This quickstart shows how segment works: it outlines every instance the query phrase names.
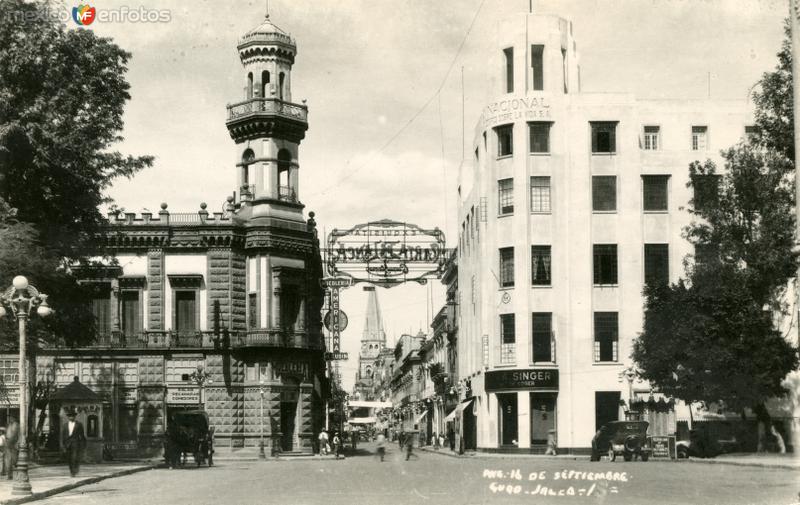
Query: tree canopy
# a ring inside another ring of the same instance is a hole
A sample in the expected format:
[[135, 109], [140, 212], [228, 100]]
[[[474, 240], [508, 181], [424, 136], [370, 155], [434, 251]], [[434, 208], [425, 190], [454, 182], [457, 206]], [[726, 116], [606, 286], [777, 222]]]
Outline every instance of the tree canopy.
[[[9, 286], [13, 275], [26, 275], [40, 290], [49, 293], [57, 315], [47, 327], [69, 339], [93, 334], [93, 325], [85, 303], [90, 293], [80, 287], [65, 267], [70, 263], [102, 255], [103, 217], [98, 206], [109, 201], [104, 192], [116, 178], [131, 176], [153, 162], [151, 156], [125, 156], [113, 148], [122, 138], [124, 104], [131, 98], [125, 76], [131, 55], [108, 39], [96, 36], [91, 29], [69, 29], [50, 14], [51, 5], [44, 1], [0, 0], [0, 82], [0, 237], [4, 244], [0, 256], [0, 285]], [[7, 322], [4, 327], [7, 339], [10, 335]]]

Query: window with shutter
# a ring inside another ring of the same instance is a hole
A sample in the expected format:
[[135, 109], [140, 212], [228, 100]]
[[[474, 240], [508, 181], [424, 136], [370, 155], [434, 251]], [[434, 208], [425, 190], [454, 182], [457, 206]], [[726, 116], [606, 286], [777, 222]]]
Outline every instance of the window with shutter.
[[608, 212], [616, 211], [616, 176], [592, 176], [592, 199], [593, 211]]
[[193, 332], [197, 330], [196, 317], [196, 291], [175, 291], [176, 326], [175, 331], [180, 333]]
[[592, 153], [605, 154], [616, 153], [616, 132], [617, 122], [609, 122], [590, 122], [591, 130]]
[[666, 285], [669, 281], [669, 244], [644, 244], [644, 279], [646, 284], [651, 285]]
[[670, 175], [642, 175], [643, 187], [643, 211], [664, 211], [668, 210], [668, 183]]
[[554, 362], [552, 339], [552, 313], [532, 313], [532, 324], [533, 362]]
[[544, 45], [531, 45], [531, 56], [532, 76], [533, 90], [543, 90], [543, 71], [544, 67], [543, 62], [543, 55]]
[[594, 360], [597, 362], [614, 362], [618, 360], [618, 312], [594, 312]]
[[122, 333], [127, 337], [138, 335], [142, 330], [142, 319], [140, 305], [140, 291], [124, 290], [120, 292], [121, 302], [121, 309], [122, 313], [121, 317]]
[[595, 285], [616, 285], [618, 282], [617, 250], [617, 244], [594, 244], [593, 251], [594, 274], [593, 276]]

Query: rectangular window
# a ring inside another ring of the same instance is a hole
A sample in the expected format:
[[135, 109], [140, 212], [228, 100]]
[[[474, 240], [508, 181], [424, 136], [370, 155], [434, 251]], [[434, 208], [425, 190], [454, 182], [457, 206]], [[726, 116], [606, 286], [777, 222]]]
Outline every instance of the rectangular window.
[[617, 244], [595, 244], [593, 247], [593, 281], [595, 285], [614, 285], [618, 284]]
[[257, 293], [248, 293], [248, 328], [253, 329], [260, 327], [260, 322], [258, 316], [258, 304]]
[[513, 179], [506, 179], [498, 181], [498, 191], [499, 213], [501, 215], [506, 215], [513, 214], [514, 210], [513, 189]]
[[138, 335], [142, 330], [142, 318], [140, 310], [140, 295], [139, 291], [127, 290], [122, 290], [120, 294], [121, 315], [120, 320], [123, 334], [127, 337]]
[[501, 334], [501, 358], [500, 360], [503, 364], [516, 362], [515, 353], [515, 314], [500, 314]]
[[547, 286], [551, 285], [551, 245], [533, 245], [531, 248], [531, 261], [532, 285]]
[[92, 299], [92, 309], [96, 324], [97, 335], [102, 336], [110, 335], [112, 327], [111, 320], [110, 285], [98, 285], [95, 289]]
[[644, 150], [658, 150], [659, 148], [660, 126], [644, 126]]
[[670, 175], [642, 175], [643, 189], [643, 211], [664, 211], [668, 210], [668, 183]]
[[552, 328], [552, 313], [532, 313], [532, 326], [533, 362], [555, 362]]
[[174, 330], [179, 333], [193, 332], [197, 330], [196, 295], [196, 291], [174, 291], [175, 303], [175, 326]]
[[511, 156], [513, 153], [513, 125], [506, 125], [495, 128], [497, 136], [498, 146], [498, 157]]
[[721, 176], [716, 174], [700, 174], [692, 176], [691, 180], [694, 194], [692, 203], [694, 210], [699, 211], [705, 210], [711, 205], [715, 204], [719, 197], [719, 191], [721, 180]]
[[707, 148], [707, 126], [692, 126], [692, 150], [697, 151], [705, 151]]
[[508, 247], [499, 249], [500, 265], [500, 279], [501, 287], [514, 287], [514, 247]]
[[745, 127], [745, 140], [748, 142], [754, 142], [756, 138], [758, 131], [757, 127], [754, 125], [748, 125], [746, 126]]
[[611, 212], [616, 210], [616, 176], [592, 176], [592, 199], [593, 211]]
[[614, 362], [618, 361], [618, 312], [594, 312], [594, 358], [595, 362]]
[[550, 177], [544, 176], [535, 176], [530, 178], [530, 198], [531, 212], [543, 213], [547, 213], [551, 212]]
[[543, 90], [543, 55], [544, 45], [531, 45], [531, 58], [532, 74], [533, 90]]
[[667, 285], [669, 282], [669, 244], [644, 244], [644, 276], [645, 284], [652, 285]]
[[567, 53], [566, 49], [562, 48], [561, 53], [562, 51], [562, 67], [563, 87], [563, 91], [565, 94], [568, 93], [568, 70], [567, 57]]
[[505, 61], [505, 69], [506, 91], [508, 93], [512, 93], [514, 90], [514, 71], [513, 52], [513, 48], [507, 48], [503, 50]]
[[590, 122], [591, 128], [592, 152], [601, 154], [606, 153], [616, 153], [616, 132], [617, 122]]
[[532, 153], [549, 153], [549, 138], [551, 123], [547, 122], [535, 122], [529, 123], [530, 151]]

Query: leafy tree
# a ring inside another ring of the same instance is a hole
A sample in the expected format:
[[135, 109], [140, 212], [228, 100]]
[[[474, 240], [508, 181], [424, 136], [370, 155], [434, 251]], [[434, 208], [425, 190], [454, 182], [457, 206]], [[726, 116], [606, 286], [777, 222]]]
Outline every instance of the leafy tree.
[[757, 129], [757, 139], [760, 144], [785, 156], [794, 161], [794, 125], [791, 32], [790, 20], [786, 19], [784, 28], [785, 37], [778, 55], [778, 64], [774, 71], [764, 73], [753, 94], [753, 101], [756, 106], [755, 115], [755, 122]]
[[[87, 302], [91, 294], [77, 283], [67, 267], [77, 261], [88, 263], [87, 258], [102, 255], [103, 218], [98, 207], [108, 201], [103, 192], [119, 177], [129, 177], [152, 163], [152, 158], [125, 156], [113, 149], [121, 139], [123, 107], [130, 96], [125, 74], [130, 55], [108, 39], [98, 37], [89, 29], [68, 29], [51, 15], [49, 3], [44, 1], [0, 0], [0, 86], [0, 240], [0, 286], [9, 286], [14, 275], [24, 274], [42, 291], [49, 294], [57, 315], [45, 326], [33, 318], [31, 328], [33, 337], [51, 339], [58, 335], [72, 342], [94, 335], [94, 324]], [[0, 333], [6, 342], [14, 342], [15, 328], [7, 321], [0, 325]]]
[[740, 144], [723, 152], [725, 171], [718, 175], [713, 161], [695, 162], [690, 165], [690, 186], [696, 190], [689, 210], [698, 218], [685, 229], [685, 237], [704, 255], [696, 254], [694, 264], [687, 263], [687, 279], [669, 286], [648, 286], [645, 290], [646, 299], [644, 331], [634, 343], [633, 357], [642, 371], [642, 376], [666, 393], [689, 402], [722, 403], [729, 409], [743, 412], [746, 407], [752, 408], [761, 422], [769, 423], [769, 416], [764, 405], [769, 398], [781, 396], [786, 392], [781, 383], [787, 374], [798, 367], [798, 351], [784, 337], [777, 323], [787, 312], [786, 288], [798, 269], [798, 257], [793, 253], [794, 207], [793, 165], [780, 154], [747, 144]]

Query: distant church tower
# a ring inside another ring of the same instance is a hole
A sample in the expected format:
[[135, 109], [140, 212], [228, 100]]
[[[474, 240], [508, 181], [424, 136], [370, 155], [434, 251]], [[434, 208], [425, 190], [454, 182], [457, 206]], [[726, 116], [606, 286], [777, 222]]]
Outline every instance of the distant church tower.
[[356, 389], [361, 399], [370, 399], [371, 394], [372, 378], [374, 371], [374, 364], [380, 352], [386, 345], [386, 337], [383, 328], [381, 315], [375, 287], [368, 286], [363, 288], [368, 294], [367, 308], [359, 355], [359, 370], [356, 379]]

